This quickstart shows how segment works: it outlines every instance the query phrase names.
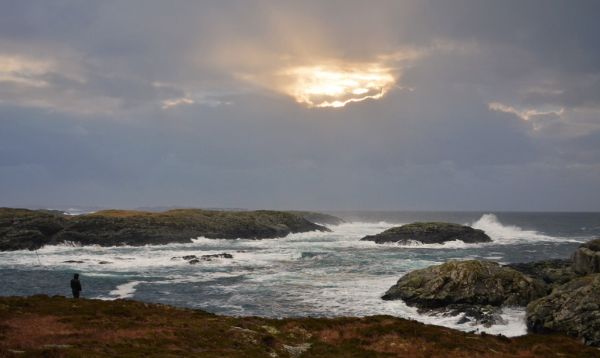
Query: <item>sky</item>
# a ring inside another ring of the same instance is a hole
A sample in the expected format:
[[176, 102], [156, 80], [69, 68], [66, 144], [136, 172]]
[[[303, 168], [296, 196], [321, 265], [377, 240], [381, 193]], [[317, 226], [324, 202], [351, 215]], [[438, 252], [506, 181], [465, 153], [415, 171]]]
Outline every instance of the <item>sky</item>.
[[214, 1], [105, 0], [97, 1], [0, 0], [0, 206], [37, 207], [92, 206], [122, 208], [161, 206], [335, 210], [447, 210], [600, 211], [600, 1], [564, 1], [547, 0], [281, 1], [240, 0]]

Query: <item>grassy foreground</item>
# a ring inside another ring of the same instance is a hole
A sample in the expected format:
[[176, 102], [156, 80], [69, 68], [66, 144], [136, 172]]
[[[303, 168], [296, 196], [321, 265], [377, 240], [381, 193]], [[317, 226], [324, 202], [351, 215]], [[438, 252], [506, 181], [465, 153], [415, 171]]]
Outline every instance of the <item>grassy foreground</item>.
[[375, 316], [363, 318], [303, 318], [278, 320], [252, 317], [240, 318], [214, 315], [206, 312], [127, 300], [107, 301], [82, 299], [76, 300], [61, 297], [34, 296], [30, 297], [0, 297], [0, 357], [27, 356], [62, 357], [103, 357], [107, 356], [130, 357], [148, 356], [165, 357], [390, 357], [398, 356], [405, 357], [600, 357], [600, 350], [585, 346], [574, 339], [561, 336], [530, 335], [514, 338], [486, 335], [477, 335], [388, 316]]

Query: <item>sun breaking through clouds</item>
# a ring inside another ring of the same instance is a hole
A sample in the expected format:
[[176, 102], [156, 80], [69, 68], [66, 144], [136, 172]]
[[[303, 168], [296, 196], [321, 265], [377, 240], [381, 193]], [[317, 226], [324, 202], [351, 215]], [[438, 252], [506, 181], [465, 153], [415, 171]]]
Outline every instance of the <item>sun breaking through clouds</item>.
[[332, 107], [337, 108], [342, 107], [351, 102], [359, 102], [369, 99], [378, 99], [384, 96], [395, 83], [395, 79], [390, 70], [378, 65], [370, 65], [361, 67], [352, 67], [316, 66], [296, 67], [285, 72], [290, 78], [291, 84], [285, 88], [286, 92], [298, 102], [312, 108]]

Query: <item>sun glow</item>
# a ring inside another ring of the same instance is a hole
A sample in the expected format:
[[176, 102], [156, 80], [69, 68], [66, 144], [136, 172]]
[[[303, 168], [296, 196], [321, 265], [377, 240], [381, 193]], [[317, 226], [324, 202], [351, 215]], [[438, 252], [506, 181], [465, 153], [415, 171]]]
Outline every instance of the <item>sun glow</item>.
[[374, 65], [369, 65], [362, 68], [358, 67], [329, 67], [325, 66], [297, 67], [287, 72], [292, 78], [292, 84], [287, 88], [287, 92], [298, 102], [314, 108], [330, 107], [337, 108], [342, 107], [351, 102], [359, 102], [368, 99], [378, 99], [384, 96], [394, 84], [395, 80], [389, 69]]

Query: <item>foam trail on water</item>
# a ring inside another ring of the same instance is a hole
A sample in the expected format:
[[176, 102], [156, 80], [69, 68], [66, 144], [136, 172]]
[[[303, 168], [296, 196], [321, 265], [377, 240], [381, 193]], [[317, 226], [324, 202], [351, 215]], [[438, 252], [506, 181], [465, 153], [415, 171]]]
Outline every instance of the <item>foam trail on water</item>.
[[113, 290], [109, 292], [110, 297], [104, 299], [120, 299], [133, 297], [136, 291], [136, 286], [143, 282], [141, 281], [132, 281], [124, 284], [119, 285]]

